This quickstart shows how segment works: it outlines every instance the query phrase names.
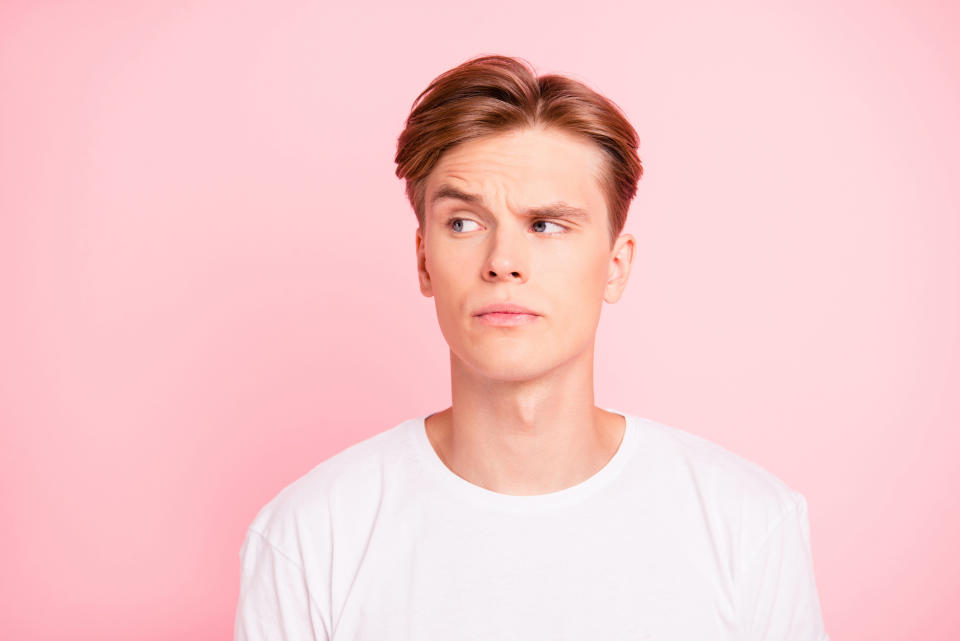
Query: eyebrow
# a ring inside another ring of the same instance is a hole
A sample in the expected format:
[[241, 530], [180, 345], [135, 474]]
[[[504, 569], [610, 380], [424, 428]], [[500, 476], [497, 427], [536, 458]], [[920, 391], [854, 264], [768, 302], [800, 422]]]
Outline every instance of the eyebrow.
[[[590, 220], [590, 215], [586, 210], [572, 206], [561, 201], [545, 205], [528, 208], [522, 215], [531, 218], [555, 218], [577, 220], [575, 219]], [[483, 196], [464, 192], [448, 184], [441, 184], [430, 199], [431, 204], [443, 199], [451, 199], [484, 206]]]

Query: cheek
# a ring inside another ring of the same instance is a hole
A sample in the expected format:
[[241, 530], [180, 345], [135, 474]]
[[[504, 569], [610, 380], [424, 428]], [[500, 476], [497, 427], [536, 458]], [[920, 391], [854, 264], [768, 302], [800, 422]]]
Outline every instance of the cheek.
[[591, 329], [597, 324], [602, 306], [603, 292], [607, 279], [607, 263], [593, 259], [585, 259], [582, 255], [578, 258], [571, 258], [564, 266], [563, 271], [558, 271], [552, 288], [563, 301], [562, 305], [566, 310], [571, 326], [578, 328], [577, 333]]
[[446, 290], [462, 288], [467, 283], [466, 277], [471, 271], [473, 263], [470, 255], [461, 248], [454, 249], [439, 243], [428, 256], [428, 265], [431, 277], [436, 286]]
[[606, 281], [607, 265], [605, 261], [588, 251], [584, 250], [567, 253], [556, 260], [551, 270], [552, 278], [556, 279], [558, 285], [570, 291], [572, 298], [577, 297], [581, 303], [585, 302], [585, 297], [603, 296], [601, 292]]
[[471, 257], [461, 248], [454, 249], [439, 243], [427, 253], [427, 264], [431, 280], [434, 300], [440, 320], [446, 325], [456, 325], [463, 312], [463, 307], [470, 301], [465, 301], [466, 293], [477, 279]]

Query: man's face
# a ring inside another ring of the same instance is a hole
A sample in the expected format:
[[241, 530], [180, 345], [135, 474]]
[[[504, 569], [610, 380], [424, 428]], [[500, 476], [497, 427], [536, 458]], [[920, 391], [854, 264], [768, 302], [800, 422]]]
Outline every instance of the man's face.
[[[424, 230], [417, 229], [416, 241], [421, 292], [434, 297], [440, 328], [454, 356], [486, 377], [504, 380], [528, 380], [576, 358], [591, 355], [603, 301], [616, 302], [625, 287], [634, 248], [633, 237], [623, 233], [610, 248], [607, 210], [599, 179], [603, 153], [595, 144], [558, 130], [529, 128], [466, 142], [446, 151], [426, 180]], [[536, 316], [476, 315], [482, 307], [502, 303], [519, 305], [535, 312]]]

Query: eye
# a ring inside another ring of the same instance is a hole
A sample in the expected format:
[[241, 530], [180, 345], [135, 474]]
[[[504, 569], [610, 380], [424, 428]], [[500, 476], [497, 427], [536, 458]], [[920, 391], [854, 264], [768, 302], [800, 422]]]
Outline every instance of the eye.
[[[446, 226], [458, 234], [476, 230], [464, 227], [466, 225], [472, 224], [477, 225], [476, 221], [468, 219], [455, 217], [451, 217], [446, 221]], [[566, 227], [555, 222], [544, 220], [536, 220], [532, 225], [551, 225], [556, 229], [552, 231], [548, 228], [546, 229], [540, 228], [537, 230], [546, 233], [562, 233], [566, 231]]]
[[546, 225], [552, 225], [558, 229], [558, 232], [546, 232], [549, 233], [561, 233], [567, 229], [563, 226], [554, 222], [545, 220], [537, 220], [532, 224], [537, 225], [542, 223]]
[[451, 228], [455, 232], [473, 231], [470, 229], [464, 229], [464, 225], [470, 223], [476, 224], [476, 222], [468, 219], [460, 218], [451, 218], [446, 223], [447, 227]]

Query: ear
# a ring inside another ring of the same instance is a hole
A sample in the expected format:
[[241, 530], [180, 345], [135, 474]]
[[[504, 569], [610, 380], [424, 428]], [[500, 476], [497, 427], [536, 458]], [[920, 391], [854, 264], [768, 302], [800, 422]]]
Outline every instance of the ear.
[[604, 291], [604, 300], [609, 303], [615, 303], [621, 298], [629, 277], [636, 246], [633, 236], [629, 234], [621, 234], [616, 241], [611, 251], [608, 279]]
[[416, 239], [415, 237], [417, 262], [418, 276], [421, 293], [426, 297], [433, 297], [432, 286], [429, 274], [427, 270], [425, 250], [421, 228], [418, 226], [416, 230]]

